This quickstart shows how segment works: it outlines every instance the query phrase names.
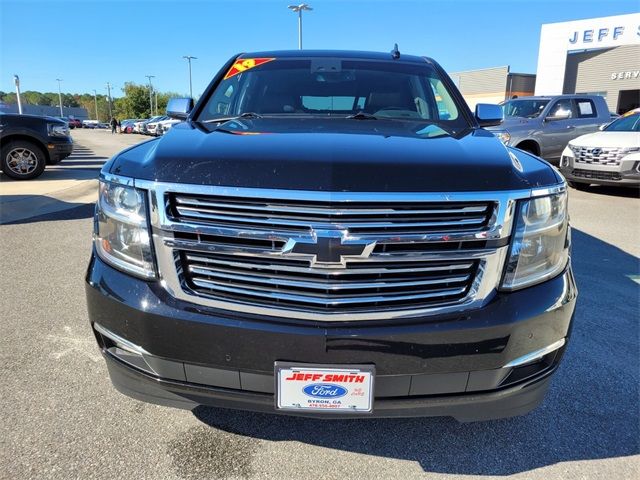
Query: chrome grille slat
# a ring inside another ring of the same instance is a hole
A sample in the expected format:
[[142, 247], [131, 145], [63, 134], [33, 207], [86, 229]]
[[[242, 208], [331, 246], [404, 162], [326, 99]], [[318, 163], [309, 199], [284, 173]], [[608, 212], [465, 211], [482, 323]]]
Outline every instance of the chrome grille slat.
[[289, 272], [302, 273], [308, 275], [322, 275], [345, 276], [365, 274], [404, 273], [438, 272], [443, 271], [468, 269], [473, 266], [473, 262], [459, 264], [455, 264], [440, 266], [415, 266], [394, 268], [392, 269], [383, 267], [373, 268], [343, 269], [324, 269], [321, 271], [308, 267], [303, 267], [287, 265], [282, 265], [275, 263], [263, 264], [259, 264], [243, 261], [234, 261], [221, 259], [217, 258], [213, 259], [194, 255], [187, 255], [188, 260], [197, 262], [249, 269], [267, 269], [277, 272]]
[[[269, 226], [279, 226], [296, 227], [309, 230], [311, 222], [316, 228], [331, 228], [342, 227], [350, 229], [359, 228], [365, 228], [369, 229], [380, 228], [401, 228], [410, 227], [414, 228], [425, 227], [442, 227], [456, 225], [482, 225], [486, 220], [486, 216], [460, 218], [455, 220], [402, 222], [374, 222], [337, 220], [333, 223], [317, 221], [315, 218], [297, 220], [293, 219], [274, 218], [273, 216], [263, 216], [265, 224]], [[190, 207], [176, 207], [179, 214], [185, 217], [209, 221], [219, 221], [227, 223], [254, 224], [261, 223], [261, 217], [255, 215], [251, 215], [244, 217], [229, 215], [223, 215], [211, 213]]]
[[198, 279], [193, 282], [199, 286], [213, 290], [217, 290], [234, 293], [269, 298], [275, 300], [284, 300], [301, 303], [329, 306], [340, 306], [352, 304], [360, 304], [373, 303], [377, 304], [411, 300], [420, 300], [447, 297], [457, 295], [464, 292], [465, 287], [460, 287], [424, 293], [400, 295], [381, 295], [377, 296], [367, 295], [343, 297], [328, 297], [320, 295], [314, 296], [309, 294], [305, 295], [295, 294], [280, 291], [276, 289], [255, 289], [243, 284], [223, 284], [207, 280]]
[[[228, 270], [217, 270], [205, 267], [189, 265], [189, 271], [193, 274], [210, 277], [235, 280], [254, 283], [264, 283], [270, 285], [296, 287], [315, 290], [329, 291], [348, 290], [393, 288], [417, 286], [434, 285], [463, 282], [468, 280], [471, 275], [465, 275], [454, 277], [446, 277], [438, 279], [411, 280], [398, 280], [391, 282], [382, 281], [376, 282], [361, 282], [353, 281], [347, 282], [307, 281], [293, 279], [280, 276], [255, 273], [247, 274], [240, 274], [234, 273]], [[200, 278], [195, 276], [193, 279], [194, 283]]]
[[[247, 211], [265, 212], [263, 211], [275, 212], [307, 214], [318, 214], [324, 216], [365, 215], [388, 214], [418, 215], [433, 214], [468, 213], [478, 213], [487, 211], [487, 206], [468, 206], [457, 208], [433, 209], [411, 209], [395, 210], [391, 208], [365, 209], [331, 209], [312, 207], [304, 207], [292, 205], [258, 204], [230, 203], [216, 202], [206, 201], [195, 198], [176, 196], [176, 203], [183, 205], [198, 206], [216, 209], [227, 209]], [[225, 210], [220, 210], [216, 213], [221, 213]]]

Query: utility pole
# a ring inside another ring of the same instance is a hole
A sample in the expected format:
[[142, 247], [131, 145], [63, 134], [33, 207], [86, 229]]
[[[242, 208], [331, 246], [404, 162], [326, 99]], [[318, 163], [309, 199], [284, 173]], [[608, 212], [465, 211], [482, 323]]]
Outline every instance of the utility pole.
[[97, 91], [94, 89], [93, 88], [94, 93], [95, 109], [96, 115], [96, 119], [99, 123], [98, 105], [97, 100]]
[[23, 113], [21, 100], [20, 89], [20, 82], [18, 74], [14, 74], [14, 82], [16, 89], [17, 100], [18, 108], [18, 113], [21, 114]]
[[197, 59], [197, 57], [188, 55], [183, 56], [184, 59], [187, 59], [188, 63], [189, 73], [189, 82], [190, 94], [190, 98], [193, 98], [192, 85], [192, 77], [191, 60], [193, 59]]
[[108, 98], [109, 116], [109, 120], [113, 118], [112, 108], [111, 93], [110, 94], [111, 85], [108, 81], [106, 85], [108, 92]]
[[158, 92], [156, 91], [154, 92], [155, 96], [155, 114], [157, 117], [158, 113]]
[[314, 9], [307, 4], [303, 3], [298, 5], [289, 5], [288, 8], [294, 12], [298, 13], [298, 40], [299, 49], [302, 50], [302, 11], [305, 10], [310, 11]]
[[152, 97], [153, 92], [153, 88], [151, 79], [156, 77], [154, 76], [156, 75], [144, 75], [148, 78], [149, 84], [149, 88], [150, 88], [149, 92], [150, 108], [150, 116], [153, 116], [153, 95]]
[[61, 83], [62, 79], [59, 79], [59, 78], [55, 80], [58, 82], [59, 98], [60, 117], [63, 117], [63, 109], [61, 93]]

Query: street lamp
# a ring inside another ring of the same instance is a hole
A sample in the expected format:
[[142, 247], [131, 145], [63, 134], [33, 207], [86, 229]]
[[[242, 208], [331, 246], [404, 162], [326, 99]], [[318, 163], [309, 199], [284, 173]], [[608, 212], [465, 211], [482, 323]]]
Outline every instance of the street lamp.
[[305, 10], [310, 11], [314, 9], [308, 5], [303, 3], [298, 5], [291, 5], [287, 8], [298, 13], [298, 26], [299, 40], [298, 45], [299, 43], [299, 49], [302, 49], [302, 11]]
[[106, 85], [108, 92], [108, 98], [109, 116], [110, 121], [113, 117], [112, 108], [112, 102], [110, 90], [111, 89], [111, 85], [108, 81]]
[[187, 59], [188, 63], [189, 73], [189, 79], [190, 93], [190, 97], [193, 98], [192, 87], [192, 80], [191, 61], [193, 59], [197, 59], [197, 57], [188, 55], [186, 55], [181, 58]]
[[63, 117], [63, 110], [61, 92], [61, 83], [62, 79], [57, 78], [56, 81], [58, 82], [59, 98], [60, 117]]
[[153, 88], [151, 79], [156, 77], [153, 75], [146, 75], [144, 76], [148, 78], [150, 90], [149, 92], [150, 106], [150, 116], [153, 116], [153, 95], [152, 97]]
[[97, 96], [97, 91], [94, 89], [93, 88], [94, 94], [95, 107], [96, 115], [96, 121], [99, 121], [98, 109]]
[[21, 100], [20, 89], [20, 80], [18, 75], [14, 73], [14, 83], [16, 88], [16, 92], [18, 108], [18, 113], [21, 114], [23, 113]]

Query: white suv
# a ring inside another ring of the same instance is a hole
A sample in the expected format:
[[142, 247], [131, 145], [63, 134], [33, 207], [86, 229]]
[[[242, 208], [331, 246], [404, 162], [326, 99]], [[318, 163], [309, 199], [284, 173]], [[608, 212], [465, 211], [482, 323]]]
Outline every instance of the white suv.
[[572, 187], [583, 190], [588, 188], [590, 184], [595, 184], [629, 186], [640, 186], [640, 111], [635, 111], [617, 119], [605, 127], [601, 131], [581, 136], [571, 141], [563, 151], [560, 163], [560, 170]]

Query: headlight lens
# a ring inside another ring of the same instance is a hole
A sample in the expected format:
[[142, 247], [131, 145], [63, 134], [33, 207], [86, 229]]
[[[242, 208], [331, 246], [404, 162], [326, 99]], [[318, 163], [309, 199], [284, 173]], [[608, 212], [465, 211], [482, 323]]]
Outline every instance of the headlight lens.
[[48, 123], [47, 125], [48, 135], [58, 137], [69, 137], [69, 129], [67, 125]]
[[145, 278], [154, 278], [156, 274], [149, 233], [149, 226], [147, 221], [145, 196], [143, 191], [130, 187], [100, 180], [99, 189], [99, 197], [96, 206], [94, 241], [96, 250], [99, 256], [106, 262], [117, 268]]
[[563, 271], [567, 263], [569, 255], [569, 247], [567, 203], [567, 193], [563, 193], [536, 198], [524, 201], [520, 204], [516, 220], [510, 255], [507, 265], [502, 287], [508, 290], [513, 290], [530, 286], [548, 280]]
[[509, 142], [511, 138], [509, 132], [502, 130], [504, 131], [493, 131], [493, 134], [500, 139], [503, 143], [503, 144], [508, 145]]

